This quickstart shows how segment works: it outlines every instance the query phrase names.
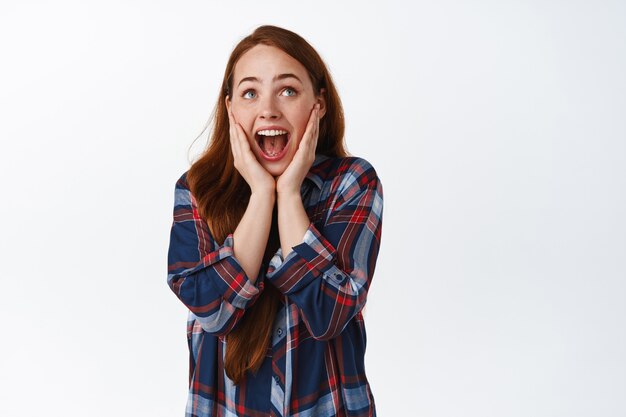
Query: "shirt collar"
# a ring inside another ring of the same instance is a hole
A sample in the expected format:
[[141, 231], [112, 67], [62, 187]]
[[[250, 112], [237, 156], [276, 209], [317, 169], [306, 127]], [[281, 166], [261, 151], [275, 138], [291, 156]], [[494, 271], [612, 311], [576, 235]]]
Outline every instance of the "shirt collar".
[[311, 180], [321, 191], [323, 183], [323, 179], [318, 168], [321, 163], [329, 158], [328, 156], [321, 154], [316, 154], [315, 159], [310, 169], [305, 178]]

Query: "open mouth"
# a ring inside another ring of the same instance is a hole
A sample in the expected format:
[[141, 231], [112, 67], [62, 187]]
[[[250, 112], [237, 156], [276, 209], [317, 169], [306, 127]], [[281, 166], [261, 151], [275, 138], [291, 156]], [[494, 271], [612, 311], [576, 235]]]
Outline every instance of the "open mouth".
[[275, 158], [282, 155], [286, 149], [289, 141], [290, 135], [286, 130], [275, 130], [269, 129], [267, 130], [261, 130], [255, 134], [255, 138], [259, 147], [264, 155], [270, 158]]

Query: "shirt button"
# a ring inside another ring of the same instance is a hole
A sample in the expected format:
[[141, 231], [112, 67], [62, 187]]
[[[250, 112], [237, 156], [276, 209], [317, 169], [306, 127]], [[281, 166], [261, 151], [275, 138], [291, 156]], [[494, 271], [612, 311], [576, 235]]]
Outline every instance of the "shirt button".
[[334, 277], [336, 281], [341, 281], [342, 279], [342, 275], [338, 273], [336, 273], [335, 272]]
[[277, 333], [280, 337], [282, 335], [283, 331], [280, 327], [277, 331]]
[[276, 382], [277, 383], [281, 382], [280, 381], [279, 377], [276, 375], [275, 374], [274, 379]]

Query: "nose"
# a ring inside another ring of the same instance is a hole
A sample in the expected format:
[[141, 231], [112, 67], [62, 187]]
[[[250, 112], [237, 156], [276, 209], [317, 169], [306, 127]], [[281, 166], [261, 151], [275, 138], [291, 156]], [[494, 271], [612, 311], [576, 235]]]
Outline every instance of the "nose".
[[263, 119], [278, 119], [281, 115], [280, 111], [274, 97], [269, 96], [262, 100], [261, 99], [260, 116]]

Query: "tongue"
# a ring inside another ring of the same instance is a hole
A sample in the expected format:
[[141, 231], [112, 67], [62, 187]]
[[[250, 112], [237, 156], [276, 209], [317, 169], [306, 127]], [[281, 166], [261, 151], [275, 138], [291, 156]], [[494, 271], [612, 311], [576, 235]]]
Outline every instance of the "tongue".
[[262, 144], [263, 149], [266, 154], [271, 155], [276, 155], [282, 151], [286, 145], [287, 139], [287, 135], [285, 134], [283, 135], [271, 136], [267, 136], [263, 137]]

